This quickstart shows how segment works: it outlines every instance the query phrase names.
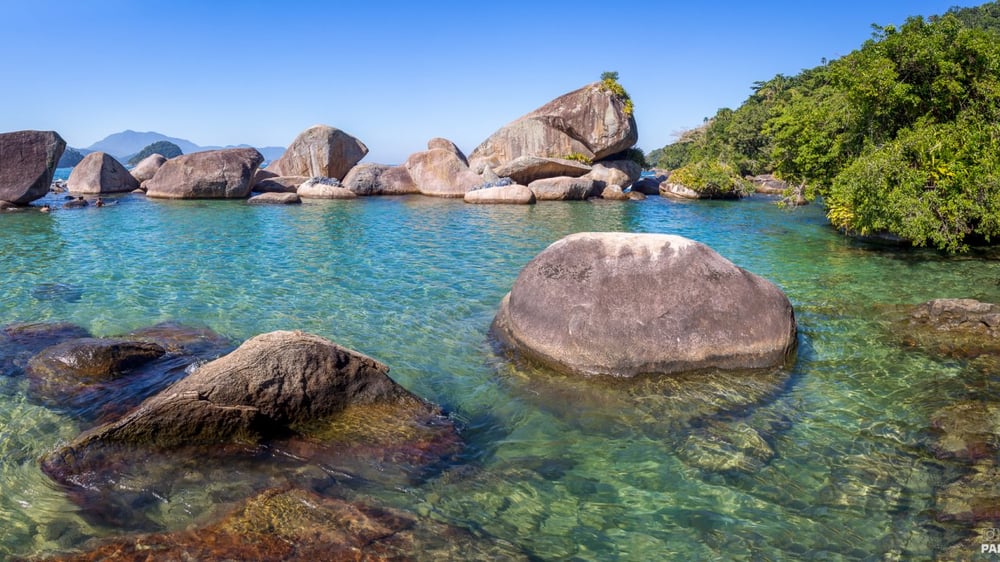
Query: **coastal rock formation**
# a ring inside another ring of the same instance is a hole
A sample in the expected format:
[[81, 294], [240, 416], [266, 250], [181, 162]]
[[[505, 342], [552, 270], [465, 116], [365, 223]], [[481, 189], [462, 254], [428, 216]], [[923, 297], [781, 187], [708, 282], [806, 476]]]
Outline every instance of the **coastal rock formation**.
[[770, 174], [763, 174], [749, 178], [754, 188], [755, 192], [765, 194], [783, 194], [788, 188], [787, 182], [781, 180]]
[[447, 139], [438, 137], [439, 138], [434, 138], [428, 141], [427, 146], [428, 150], [440, 149], [449, 151], [453, 153], [468, 167], [468, 161], [467, 157], [455, 143]]
[[469, 157], [471, 168], [477, 171], [488, 165], [495, 169], [522, 156], [553, 157], [561, 158], [575, 154], [597, 161], [632, 147], [639, 138], [634, 117], [626, 110], [624, 101], [597, 82], [563, 95], [501, 128], [476, 148]]
[[431, 196], [456, 198], [464, 196], [466, 192], [482, 182], [482, 177], [471, 171], [461, 156], [451, 149], [438, 147], [431, 149], [432, 143], [428, 143], [430, 148], [426, 151], [411, 154], [404, 165], [406, 169], [420, 193]]
[[463, 198], [466, 203], [481, 204], [533, 204], [536, 200], [534, 194], [528, 187], [517, 184], [500, 186], [468, 191]]
[[255, 495], [217, 522], [196, 529], [105, 539], [85, 552], [45, 558], [49, 562], [92, 562], [110, 560], [121, 562], [146, 562], [150, 560], [253, 560], [259, 562], [278, 562], [410, 560], [417, 554], [428, 560], [463, 560], [467, 561], [528, 560], [527, 555], [505, 542], [404, 511], [368, 502], [352, 502], [324, 496], [308, 490], [275, 488]]
[[504, 297], [490, 331], [506, 346], [557, 370], [575, 374], [629, 377], [645, 373], [665, 374], [708, 368], [735, 369], [763, 368], [781, 365], [796, 347], [796, 325], [791, 304], [781, 290], [767, 280], [739, 268], [703, 244], [673, 235], [618, 233], [578, 233], [559, 240], [537, 255], [519, 274], [509, 294]]
[[83, 159], [72, 171], [67, 182], [67, 190], [73, 193], [96, 194], [130, 192], [139, 187], [139, 183], [125, 167], [110, 155], [103, 152], [93, 152], [86, 155]]
[[343, 186], [358, 195], [362, 196], [377, 195], [381, 194], [382, 188], [380, 176], [391, 167], [383, 164], [369, 163], [355, 165], [347, 174], [342, 181]]
[[519, 184], [527, 185], [536, 180], [557, 177], [580, 177], [591, 171], [591, 166], [572, 160], [557, 158], [546, 158], [534, 156], [522, 156], [504, 164], [495, 170], [496, 175], [502, 177], [509, 177]]
[[295, 193], [300, 185], [309, 180], [309, 178], [304, 176], [274, 176], [261, 178], [259, 171], [258, 178], [253, 186], [252, 191], [260, 193]]
[[130, 172], [133, 178], [140, 184], [152, 178], [156, 172], [168, 159], [162, 155], [154, 153], [141, 160]]
[[357, 194], [339, 184], [339, 182], [334, 183], [331, 178], [311, 178], [298, 187], [297, 191], [298, 197], [309, 199], [353, 199], [357, 198]]
[[645, 195], [660, 195], [660, 185], [668, 179], [668, 175], [663, 173], [655, 172], [656, 175], [647, 177], [641, 177], [632, 184], [632, 191], [644, 194]]
[[300, 133], [293, 141], [281, 157], [265, 168], [281, 176], [328, 177], [342, 179], [368, 152], [368, 148], [358, 139], [343, 131], [327, 125], [315, 125]]
[[538, 200], [583, 200], [595, 195], [596, 181], [583, 177], [576, 178], [572, 177], [556, 177], [533, 181], [528, 186], [533, 192]]
[[33, 356], [43, 349], [69, 339], [90, 337], [90, 333], [85, 329], [79, 326], [64, 322], [37, 322], [10, 324], [0, 328], [0, 376], [16, 376], [22, 374], [23, 370]]
[[254, 148], [233, 148], [187, 154], [169, 160], [157, 171], [153, 178], [144, 183], [148, 196], [156, 198], [191, 199], [246, 198], [250, 192], [257, 168], [263, 160], [263, 156]]
[[665, 181], [659, 185], [659, 193], [661, 196], [675, 199], [688, 200], [706, 199], [708, 196], [704, 195], [681, 184]]
[[252, 197], [247, 200], [247, 204], [254, 205], [286, 205], [301, 204], [301, 199], [296, 193], [274, 192], [267, 192]]
[[19, 131], [0, 134], [0, 200], [17, 205], [25, 205], [48, 194], [56, 166], [66, 146], [65, 142], [55, 131]]

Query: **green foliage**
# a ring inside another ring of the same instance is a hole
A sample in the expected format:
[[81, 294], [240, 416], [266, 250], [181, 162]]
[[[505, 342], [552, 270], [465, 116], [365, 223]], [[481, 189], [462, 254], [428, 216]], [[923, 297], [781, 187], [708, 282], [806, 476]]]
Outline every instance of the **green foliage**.
[[636, 163], [643, 169], [648, 169], [651, 167], [648, 161], [646, 160], [644, 152], [638, 148], [628, 148], [622, 155], [624, 160], [629, 160]]
[[181, 155], [182, 151], [177, 145], [168, 141], [162, 140], [153, 143], [145, 147], [139, 152], [128, 159], [127, 164], [130, 166], [134, 166], [147, 157], [153, 154], [159, 154], [169, 159]]
[[561, 156], [562, 159], [570, 160], [580, 162], [587, 165], [591, 165], [593, 163], [591, 158], [582, 153], [574, 152], [569, 154]]
[[625, 114], [631, 116], [634, 112], [634, 104], [629, 95], [618, 81], [619, 74], [615, 71], [606, 71], [601, 74], [601, 82], [602, 88], [611, 93], [623, 102], [623, 110]]
[[672, 171], [670, 178], [671, 182], [680, 184], [701, 194], [714, 198], [737, 198], [746, 196], [753, 192], [752, 186], [741, 177], [735, 167], [727, 163], [716, 160], [699, 160]]

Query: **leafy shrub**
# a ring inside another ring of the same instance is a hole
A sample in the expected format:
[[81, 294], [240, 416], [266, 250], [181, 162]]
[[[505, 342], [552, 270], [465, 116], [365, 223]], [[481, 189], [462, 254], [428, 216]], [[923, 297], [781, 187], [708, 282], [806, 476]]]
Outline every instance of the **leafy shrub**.
[[601, 78], [601, 84], [603, 89], [610, 92], [616, 97], [623, 102], [623, 110], [625, 114], [631, 116], [634, 111], [634, 105], [629, 95], [618, 81], [618, 72], [614, 71], [607, 71], [602, 73]]
[[575, 161], [588, 165], [592, 165], [592, 158], [578, 152], [574, 152], [567, 155], [560, 157], [563, 159]]
[[680, 184], [703, 195], [715, 198], [738, 198], [746, 196], [752, 193], [752, 186], [739, 175], [735, 167], [727, 163], [715, 160], [701, 160], [671, 171], [670, 182]]

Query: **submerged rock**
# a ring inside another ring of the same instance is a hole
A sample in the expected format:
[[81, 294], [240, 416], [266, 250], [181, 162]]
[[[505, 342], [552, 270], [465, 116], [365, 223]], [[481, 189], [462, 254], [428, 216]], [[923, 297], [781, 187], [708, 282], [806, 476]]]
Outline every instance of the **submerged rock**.
[[25, 205], [46, 195], [49, 191], [57, 164], [67, 144], [55, 131], [25, 131], [0, 133], [0, 200], [16, 205]]
[[517, 548], [504, 542], [401, 510], [370, 503], [352, 502], [324, 496], [301, 489], [272, 489], [254, 496], [219, 521], [200, 528], [172, 533], [147, 534], [106, 540], [86, 552], [52, 557], [48, 561], [75, 562], [108, 560], [144, 562], [150, 560], [254, 560], [260, 562], [378, 560], [529, 560], [527, 556]]
[[7, 376], [14, 376], [22, 374], [23, 370], [33, 356], [43, 349], [69, 339], [90, 337], [90, 333], [82, 327], [66, 322], [39, 322], [10, 324], [0, 328], [0, 375]]
[[1000, 448], [1000, 403], [968, 400], [952, 404], [932, 414], [931, 425], [937, 435], [932, 447], [935, 453], [940, 457], [953, 457], [964, 460], [975, 460], [993, 457]]
[[112, 156], [103, 152], [93, 152], [86, 155], [82, 161], [73, 169], [67, 182], [68, 191], [75, 193], [96, 194], [130, 192], [139, 187], [139, 183], [125, 167]]
[[258, 167], [263, 160], [263, 156], [254, 148], [234, 148], [192, 153], [170, 159], [159, 168], [153, 178], [144, 183], [148, 196], [155, 198], [188, 199], [210, 199], [233, 198], [242, 199], [248, 197]]
[[1000, 521], [1000, 469], [990, 460], [974, 465], [972, 472], [942, 487], [935, 494], [936, 516], [939, 521], [977, 522], [982, 521]]
[[714, 421], [689, 433], [685, 442], [678, 450], [679, 455], [686, 463], [701, 469], [716, 472], [736, 471], [753, 472], [760, 469], [775, 456], [775, 452], [767, 441], [756, 429], [745, 423], [723, 423]]
[[911, 311], [908, 318], [898, 327], [905, 345], [916, 347], [935, 354], [963, 357], [974, 357], [984, 354], [1000, 354], [1000, 306], [971, 299], [936, 299], [917, 306]]
[[327, 125], [315, 125], [301, 132], [291, 143], [281, 157], [270, 164], [266, 169], [281, 176], [327, 177], [341, 179], [368, 153], [368, 148], [360, 140], [341, 130]]
[[790, 301], [774, 284], [738, 267], [704, 245], [675, 235], [612, 233], [579, 233], [562, 238], [535, 257], [520, 273], [510, 293], [503, 300], [490, 330], [501, 342], [520, 353], [557, 370], [584, 375], [634, 376], [642, 373], [665, 374], [708, 368], [739, 369], [781, 366], [796, 348], [796, 325]]
[[285, 205], [300, 204], [302, 199], [295, 193], [271, 192], [259, 194], [248, 199], [246, 204], [255, 205]]

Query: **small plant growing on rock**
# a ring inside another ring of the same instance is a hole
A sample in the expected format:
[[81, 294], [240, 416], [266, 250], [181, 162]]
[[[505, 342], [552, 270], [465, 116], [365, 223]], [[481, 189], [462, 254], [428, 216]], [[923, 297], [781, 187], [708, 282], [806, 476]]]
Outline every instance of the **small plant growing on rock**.
[[567, 160], [576, 161], [588, 165], [592, 165], [592, 158], [588, 157], [584, 154], [579, 152], [573, 152], [563, 156], [560, 158]]
[[624, 88], [618, 81], [619, 75], [617, 71], [606, 71], [601, 74], [601, 84], [602, 88], [611, 93], [623, 102], [623, 110], [625, 114], [631, 116], [634, 111], [634, 105], [629, 95]]

